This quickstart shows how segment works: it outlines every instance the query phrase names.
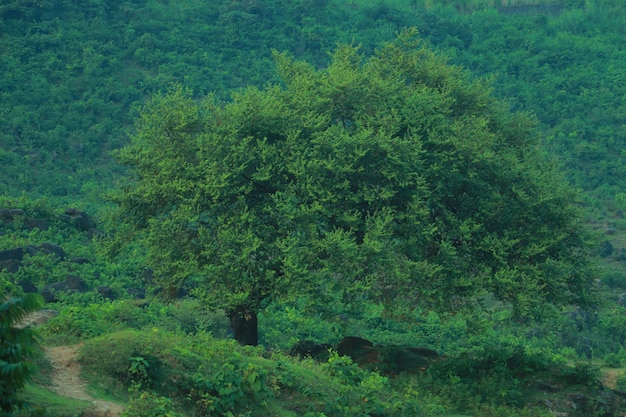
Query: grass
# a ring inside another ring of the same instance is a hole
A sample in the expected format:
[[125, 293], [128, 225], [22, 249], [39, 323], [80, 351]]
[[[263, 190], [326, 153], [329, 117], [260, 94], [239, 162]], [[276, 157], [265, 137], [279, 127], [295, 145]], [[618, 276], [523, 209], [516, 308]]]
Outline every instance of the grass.
[[60, 396], [42, 387], [32, 384], [28, 384], [23, 394], [23, 398], [30, 404], [36, 405], [34, 408], [43, 412], [46, 417], [61, 417], [80, 416], [92, 405], [89, 401], [73, 399]]

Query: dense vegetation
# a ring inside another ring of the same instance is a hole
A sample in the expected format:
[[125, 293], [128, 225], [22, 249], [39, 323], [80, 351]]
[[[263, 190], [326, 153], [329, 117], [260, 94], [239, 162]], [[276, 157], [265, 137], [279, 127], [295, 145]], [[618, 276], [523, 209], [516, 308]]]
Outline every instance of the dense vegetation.
[[14, 298], [0, 304], [0, 377], [0, 415], [8, 416], [24, 407], [23, 402], [16, 394], [20, 392], [34, 372], [36, 368], [31, 359], [36, 355], [37, 342], [34, 330], [29, 327], [23, 328], [19, 327], [20, 321], [24, 319], [26, 315], [35, 311], [43, 305], [43, 301], [39, 295], [30, 293], [22, 297]]
[[[538, 416], [561, 411], [571, 416], [619, 416], [619, 396], [598, 386], [598, 367], [611, 366], [609, 388], [626, 389], [621, 367], [626, 360], [624, 240], [624, 153], [626, 12], [619, 0], [512, 1], [224, 0], [110, 0], [10, 1], [0, 3], [0, 167], [0, 287], [7, 296], [38, 290], [58, 314], [39, 329], [45, 345], [84, 342], [81, 361], [96, 391], [129, 405], [126, 416], [223, 415], [393, 416], [424, 415]], [[226, 250], [212, 253], [190, 246], [205, 242], [213, 218], [206, 200], [217, 196], [198, 186], [219, 167], [244, 171], [224, 178], [232, 195], [242, 192], [247, 208], [236, 215], [253, 226], [270, 202], [280, 209], [268, 228], [244, 228], [240, 221], [221, 231], [222, 244], [248, 245], [233, 236], [257, 234], [244, 258]], [[258, 349], [234, 345], [223, 311], [207, 311], [207, 302], [227, 311], [247, 299], [250, 284], [278, 278], [292, 286], [252, 286], [269, 296], [254, 299], [259, 322]], [[424, 44], [405, 53], [425, 63], [417, 83], [398, 88], [393, 76], [407, 77], [406, 69], [370, 56], [404, 27], [417, 27]], [[374, 341], [377, 361], [333, 355], [318, 362], [282, 354], [303, 339], [334, 345], [351, 334]], [[383, 182], [382, 189], [367, 188], [339, 206], [293, 203], [330, 186], [329, 201], [341, 196], [344, 167], [361, 167], [369, 185]], [[302, 161], [288, 151], [303, 114], [311, 115], [311, 128], [300, 135], [318, 141], [311, 167], [336, 182], [298, 175]], [[418, 185], [412, 198], [430, 203], [430, 211], [414, 213], [428, 229], [412, 230], [408, 220], [389, 230], [390, 220], [411, 205], [396, 196], [408, 184]], [[408, 371], [398, 358], [415, 346], [437, 350], [448, 358]], [[307, 242], [320, 251], [297, 251], [285, 233], [295, 221], [319, 232], [319, 239]], [[237, 282], [223, 272], [229, 263], [256, 270], [265, 258], [265, 274]], [[409, 261], [421, 260], [425, 278], [418, 288], [402, 287]], [[382, 144], [385, 136], [423, 141], [424, 152], [417, 154]], [[130, 175], [109, 153], [130, 144], [117, 155], [143, 179], [152, 177], [152, 188], [119, 180]], [[323, 272], [347, 259], [370, 259], [375, 251], [379, 264], [352, 263], [342, 272], [351, 284]], [[350, 151], [396, 154], [394, 167], [354, 156]], [[121, 204], [126, 222], [103, 197], [119, 184], [130, 187], [113, 199]], [[587, 216], [590, 227], [605, 234], [600, 241], [584, 232], [579, 216]], [[247, 154], [272, 162], [270, 171], [245, 163]], [[42, 371], [34, 381], [45, 386], [50, 374], [44, 359], [36, 359]], [[164, 141], [171, 127], [186, 140], [175, 146]], [[419, 166], [419, 178], [402, 177], [404, 163]], [[33, 388], [18, 400], [47, 404]], [[406, 300], [390, 310], [384, 291]], [[495, 96], [528, 115], [512, 116]], [[555, 174], [558, 169], [581, 192], [577, 195]], [[379, 112], [370, 112], [367, 94], [377, 96]], [[419, 91], [433, 98], [420, 105], [411, 101]], [[14, 331], [12, 314], [2, 332], [29, 335]], [[447, 64], [443, 57], [470, 70], [468, 74]], [[172, 239], [181, 230], [197, 240]], [[163, 303], [162, 295], [177, 295], [174, 303]], [[255, 126], [238, 123], [251, 114]], [[475, 301], [447, 296], [451, 290]], [[219, 140], [239, 138], [241, 147]], [[201, 154], [206, 165], [189, 162]], [[299, 181], [271, 182], [273, 176]], [[179, 285], [192, 269], [199, 273]], [[458, 190], [471, 191], [462, 202]], [[312, 267], [316, 276], [301, 279]], [[395, 284], [382, 288], [381, 277]], [[257, 242], [270, 243], [267, 254]], [[429, 128], [414, 124], [431, 119]], [[385, 105], [395, 97], [402, 105]], [[4, 337], [1, 349], [14, 342]], [[261, 192], [270, 184], [275, 194]], [[428, 134], [399, 135], [422, 130]]]

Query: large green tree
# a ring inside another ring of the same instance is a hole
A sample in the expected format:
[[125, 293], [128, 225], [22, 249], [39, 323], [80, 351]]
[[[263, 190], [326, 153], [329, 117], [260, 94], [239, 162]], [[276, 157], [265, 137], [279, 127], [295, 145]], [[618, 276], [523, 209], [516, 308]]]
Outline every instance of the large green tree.
[[182, 86], [154, 97], [141, 113], [132, 142], [116, 155], [135, 175], [111, 196], [119, 205], [121, 216], [149, 251], [148, 261], [160, 286], [173, 294], [187, 280], [209, 308], [223, 308], [230, 318], [236, 339], [243, 344], [257, 344], [257, 314], [268, 302], [304, 293], [324, 300], [342, 295], [346, 303], [382, 302], [392, 310], [420, 306], [455, 309], [486, 293], [511, 304], [520, 314], [531, 314], [540, 304], [586, 303], [591, 276], [585, 263], [583, 229], [569, 189], [537, 147], [530, 117], [511, 113], [492, 94], [487, 82], [475, 81], [424, 46], [415, 32], [407, 29], [369, 58], [361, 55], [358, 47], [343, 44], [334, 51], [330, 65], [322, 71], [279, 52], [274, 54], [283, 84], [233, 93], [231, 101], [223, 103], [209, 97], [198, 102]]

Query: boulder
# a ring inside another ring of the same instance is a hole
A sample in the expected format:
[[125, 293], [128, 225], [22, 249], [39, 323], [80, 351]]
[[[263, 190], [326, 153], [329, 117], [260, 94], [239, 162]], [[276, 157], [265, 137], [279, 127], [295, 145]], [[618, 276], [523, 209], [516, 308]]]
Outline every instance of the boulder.
[[21, 262], [24, 256], [25, 248], [20, 247], [17, 248], [0, 251], [0, 271], [5, 271], [9, 273], [14, 273], [18, 271], [21, 266]]
[[82, 231], [90, 231], [95, 228], [95, 223], [88, 214], [80, 210], [73, 208], [67, 208], [63, 216], [63, 219], [74, 226], [77, 230]]
[[76, 292], [83, 293], [87, 291], [88, 289], [87, 285], [81, 277], [70, 275], [64, 281], [53, 283], [47, 285], [42, 292], [42, 296], [47, 303], [58, 301], [56, 294], [59, 292], [70, 292], [68, 293]]
[[374, 347], [373, 343], [363, 338], [352, 336], [347, 336], [340, 341], [336, 348], [337, 352], [340, 356], [349, 356], [352, 360], [354, 362], [363, 367], [374, 365], [380, 361], [380, 351]]
[[32, 283], [28, 281], [24, 280], [22, 280], [18, 282], [25, 294], [26, 293], [37, 293], [38, 291], [37, 287]]
[[370, 350], [374, 347], [373, 343], [365, 339], [359, 337], [351, 336], [346, 336], [341, 340], [337, 346], [337, 351], [340, 356], [350, 356], [357, 355], [363, 352], [366, 352]]
[[109, 287], [107, 286], [98, 286], [97, 289], [98, 292], [103, 298], [111, 300], [115, 300], [115, 294], [113, 290]]
[[21, 209], [0, 208], [0, 220], [4, 221], [9, 222], [13, 221], [16, 217], [20, 217], [25, 216], [25, 212]]
[[16, 261], [21, 262], [23, 258], [25, 250], [22, 246], [17, 248], [5, 250], [0, 251], [0, 261], [5, 261], [12, 260]]
[[85, 257], [80, 257], [74, 257], [70, 258], [70, 262], [78, 264], [87, 264], [91, 263], [89, 259]]
[[0, 221], [7, 223], [12, 222], [18, 218], [23, 218], [23, 225], [25, 229], [30, 230], [37, 228], [41, 230], [47, 230], [49, 226], [49, 222], [45, 220], [41, 219], [37, 219], [26, 216], [26, 214], [23, 209], [18, 209], [0, 208]]
[[434, 350], [422, 347], [405, 347], [394, 345], [375, 345], [366, 339], [350, 336], [341, 340], [337, 347], [338, 354], [344, 356], [348, 356], [361, 367], [366, 367], [390, 374], [396, 374], [402, 372], [417, 373], [425, 370], [434, 362], [443, 358]]
[[66, 254], [64, 250], [61, 246], [51, 243], [47, 242], [43, 242], [39, 247], [40, 251], [46, 254], [51, 254], [55, 255], [60, 259], [64, 259], [66, 258]]
[[47, 220], [41, 219], [30, 218], [26, 218], [24, 222], [26, 229], [30, 230], [37, 229], [45, 231], [49, 228], [50, 224]]
[[18, 272], [18, 271], [22, 265], [21, 262], [11, 259], [3, 261], [0, 261], [0, 271], [4, 271], [10, 273], [14, 273]]
[[38, 247], [34, 245], [27, 245], [25, 248], [26, 253], [30, 256], [35, 256], [40, 251]]
[[305, 358], [309, 357], [319, 361], [326, 361], [329, 357], [329, 350], [332, 348], [330, 344], [320, 343], [308, 340], [300, 340], [293, 346], [289, 353], [290, 356], [296, 356], [301, 358]]

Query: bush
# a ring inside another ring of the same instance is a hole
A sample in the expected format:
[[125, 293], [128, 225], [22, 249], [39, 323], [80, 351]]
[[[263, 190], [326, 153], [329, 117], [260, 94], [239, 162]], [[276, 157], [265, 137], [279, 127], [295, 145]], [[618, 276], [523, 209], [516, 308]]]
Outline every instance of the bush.
[[80, 360], [85, 370], [93, 376], [106, 379], [108, 383], [118, 387], [118, 395], [124, 388], [133, 390], [133, 410], [144, 410], [150, 417], [152, 410], [157, 410], [169, 405], [164, 402], [163, 396], [192, 408], [202, 415], [213, 416], [222, 416], [232, 412], [244, 410], [262, 401], [270, 391], [266, 384], [267, 370], [254, 363], [240, 352], [234, 341], [214, 340], [207, 336], [192, 336], [166, 332], [155, 328], [148, 332], [127, 330], [86, 341], [81, 350]]
[[134, 389], [131, 389], [132, 395], [127, 407], [121, 417], [178, 417], [182, 415], [174, 411], [173, 408], [172, 402], [169, 398], [163, 397], [153, 393], [141, 390], [138, 386]]
[[622, 358], [620, 358], [617, 354], [613, 353], [609, 353], [604, 356], [604, 361], [606, 366], [612, 368], [620, 368], [622, 365]]
[[22, 328], [18, 326], [19, 322], [28, 314], [37, 310], [43, 305], [43, 299], [37, 294], [27, 294], [20, 298], [13, 298], [0, 305], [0, 415], [10, 415], [24, 407], [24, 403], [18, 399], [18, 395], [37, 368], [29, 360], [36, 355], [37, 338], [34, 332], [30, 327]]

